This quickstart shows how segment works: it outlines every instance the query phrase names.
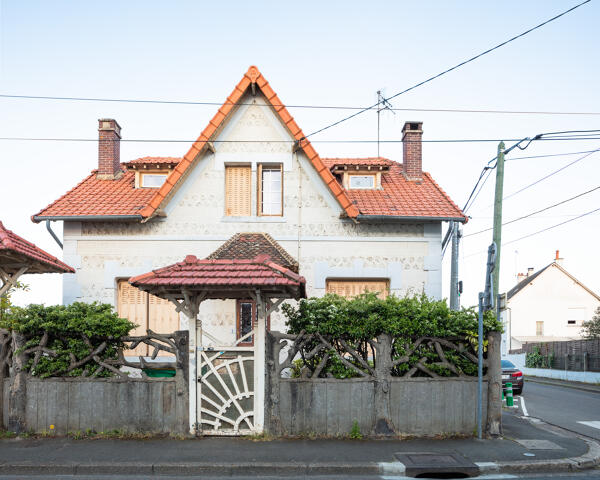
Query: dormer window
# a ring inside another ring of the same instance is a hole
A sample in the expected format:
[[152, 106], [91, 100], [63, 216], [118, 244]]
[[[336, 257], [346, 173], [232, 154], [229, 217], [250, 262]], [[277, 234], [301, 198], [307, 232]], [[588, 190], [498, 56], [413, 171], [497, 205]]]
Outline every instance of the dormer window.
[[160, 188], [165, 181], [167, 177], [167, 173], [141, 173], [140, 187], [145, 188]]
[[370, 174], [366, 175], [362, 174], [349, 174], [349, 189], [374, 189], [376, 186], [376, 174]]

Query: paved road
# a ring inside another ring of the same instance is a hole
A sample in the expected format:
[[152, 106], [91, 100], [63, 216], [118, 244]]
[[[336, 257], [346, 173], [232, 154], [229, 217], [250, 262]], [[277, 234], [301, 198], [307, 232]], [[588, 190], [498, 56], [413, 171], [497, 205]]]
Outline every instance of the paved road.
[[[600, 393], [589, 392], [566, 387], [540, 384], [526, 381], [522, 395], [528, 416], [539, 418], [547, 422], [587, 436], [596, 439], [600, 440]], [[578, 423], [580, 422], [595, 422], [590, 424]]]

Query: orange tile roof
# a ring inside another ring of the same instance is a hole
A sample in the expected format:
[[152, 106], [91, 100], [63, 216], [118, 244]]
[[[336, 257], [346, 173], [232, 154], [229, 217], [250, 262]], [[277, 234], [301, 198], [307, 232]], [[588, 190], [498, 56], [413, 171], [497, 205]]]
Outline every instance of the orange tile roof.
[[140, 210], [146, 206], [156, 192], [156, 189], [142, 188], [135, 188], [135, 172], [125, 170], [122, 177], [116, 180], [103, 180], [96, 178], [96, 169], [74, 188], [32, 217], [33, 221], [37, 222], [49, 218], [71, 217], [75, 220], [79, 217], [104, 216], [130, 216], [134, 218], [143, 219]]
[[170, 198], [189, 172], [191, 166], [200, 152], [204, 151], [248, 88], [253, 84], [258, 87], [319, 174], [343, 209], [346, 216], [355, 219], [361, 215], [414, 216], [467, 219], [458, 208], [426, 173], [421, 184], [407, 181], [401, 173], [401, 166], [385, 175], [384, 191], [344, 190], [330, 170], [334, 165], [368, 165], [392, 167], [398, 164], [388, 159], [379, 157], [357, 158], [320, 158], [315, 150], [266, 80], [256, 67], [251, 66], [183, 158], [173, 157], [145, 157], [125, 163], [123, 167], [144, 164], [165, 164], [176, 165], [164, 184], [158, 189], [134, 189], [134, 173], [128, 170], [120, 180], [97, 180], [94, 172], [73, 189], [32, 217], [33, 221], [40, 221], [47, 218], [106, 216], [127, 216], [145, 221], [153, 217]]
[[76, 273], [73, 268], [11, 231], [5, 228], [0, 220], [0, 268], [12, 276], [17, 271], [23, 266], [29, 267], [25, 273]]
[[182, 159], [181, 157], [154, 157], [148, 156], [128, 161], [123, 164], [127, 166], [143, 164], [164, 165], [175, 165], [179, 163]]
[[423, 182], [408, 181], [403, 174], [403, 165], [392, 161], [389, 171], [381, 173], [382, 189], [372, 190], [352, 189], [346, 190], [352, 201], [360, 211], [360, 215], [371, 216], [390, 216], [424, 218], [449, 219], [466, 222], [466, 218], [459, 208], [437, 184], [427, 172], [423, 172]]
[[329, 168], [337, 166], [389, 166], [394, 163], [393, 161], [383, 157], [368, 157], [364, 158], [322, 158], [323, 163]]

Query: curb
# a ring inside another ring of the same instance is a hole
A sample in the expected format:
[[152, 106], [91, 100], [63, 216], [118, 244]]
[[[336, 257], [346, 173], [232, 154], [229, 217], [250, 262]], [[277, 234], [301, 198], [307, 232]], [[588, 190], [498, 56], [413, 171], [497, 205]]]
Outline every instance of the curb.
[[556, 382], [551, 379], [547, 379], [543, 377], [526, 376], [526, 381], [545, 385], [557, 386], [567, 388], [575, 389], [592, 393], [596, 393], [600, 394], [600, 389], [590, 386], [575, 384], [563, 382]]

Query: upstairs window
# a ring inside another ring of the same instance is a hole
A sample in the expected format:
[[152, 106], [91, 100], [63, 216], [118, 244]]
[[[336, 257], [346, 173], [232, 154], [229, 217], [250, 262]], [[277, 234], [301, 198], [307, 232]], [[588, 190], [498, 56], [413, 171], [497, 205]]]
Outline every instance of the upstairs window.
[[150, 174], [142, 173], [141, 176], [141, 185], [139, 185], [143, 188], [160, 188], [165, 181], [167, 177], [167, 173], [154, 174]]
[[282, 164], [276, 165], [258, 164], [258, 216], [283, 216], [283, 192], [282, 179], [283, 181]]
[[376, 175], [349, 175], [349, 189], [374, 189], [376, 185]]
[[251, 166], [226, 166], [225, 173], [225, 212], [226, 216], [251, 216]]

